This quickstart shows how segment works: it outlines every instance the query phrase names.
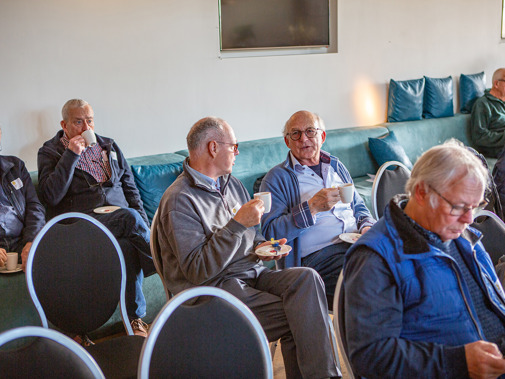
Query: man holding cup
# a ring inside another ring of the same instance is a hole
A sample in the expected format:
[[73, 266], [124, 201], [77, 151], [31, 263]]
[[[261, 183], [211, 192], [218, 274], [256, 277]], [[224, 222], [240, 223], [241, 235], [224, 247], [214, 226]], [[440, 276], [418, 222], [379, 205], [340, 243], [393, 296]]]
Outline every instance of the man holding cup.
[[[94, 111], [86, 101], [79, 99], [71, 99], [62, 107], [61, 130], [40, 148], [38, 154], [39, 187], [41, 199], [47, 206], [47, 213], [50, 218], [62, 213], [71, 212], [82, 212], [95, 218], [106, 226], [118, 240], [124, 255], [127, 273], [126, 296], [126, 307], [135, 335], [147, 336], [147, 325], [141, 319], [146, 314], [146, 303], [142, 290], [143, 276], [156, 272], [150, 253], [150, 234], [148, 218], [143, 208], [141, 199], [130, 168], [117, 144], [110, 138], [94, 135]], [[105, 211], [97, 213], [100, 209]]]
[[[287, 270], [270, 270], [259, 260], [270, 260], [274, 257], [265, 257], [255, 254], [260, 247], [271, 246], [256, 228], [264, 210], [264, 202], [260, 199], [251, 200], [247, 191], [240, 181], [230, 174], [236, 157], [239, 153], [237, 141], [232, 128], [224, 120], [214, 117], [207, 117], [196, 122], [191, 129], [187, 137], [189, 156], [184, 163], [184, 171], [166, 191], [161, 200], [158, 210], [159, 223], [157, 232], [163, 265], [163, 279], [171, 292], [175, 294], [189, 288], [201, 285], [218, 287], [231, 293], [247, 305], [258, 319], [270, 341], [280, 340], [287, 378], [320, 378], [335, 377], [339, 375], [332, 352], [328, 332], [327, 306], [322, 280], [314, 270], [306, 268], [298, 268]], [[281, 246], [287, 240], [279, 237]]]
[[343, 265], [345, 252], [351, 245], [339, 239], [341, 233], [356, 232], [365, 233], [375, 222], [359, 194], [355, 191], [350, 174], [342, 163], [335, 157], [321, 150], [326, 137], [324, 122], [318, 115], [307, 111], [299, 111], [292, 115], [285, 125], [283, 133], [286, 145], [290, 148], [286, 161], [271, 169], [263, 179], [260, 190], [271, 192], [272, 200], [271, 211], [262, 216], [262, 231], [267, 239], [279, 235], [285, 236], [293, 249], [291, 254], [279, 262], [281, 268], [303, 266], [313, 268], [320, 273], [325, 283], [327, 296], [333, 298], [338, 277]]

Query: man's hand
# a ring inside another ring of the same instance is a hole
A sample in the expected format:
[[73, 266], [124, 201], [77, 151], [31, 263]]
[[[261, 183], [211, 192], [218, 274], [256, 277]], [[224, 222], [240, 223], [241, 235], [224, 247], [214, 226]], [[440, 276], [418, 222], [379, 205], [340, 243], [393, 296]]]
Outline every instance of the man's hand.
[[[288, 255], [289, 253], [290, 252], [283, 254], [282, 254], [275, 256], [258, 256], [259, 259], [265, 261], [278, 260]], [[257, 249], [263, 246], [271, 246], [271, 242], [269, 241], [265, 241], [256, 247], [256, 249]], [[287, 239], [286, 238], [282, 238], [277, 241], [279, 241], [279, 245], [284, 245], [287, 241]]]
[[68, 150], [69, 149], [75, 153], [75, 154], [80, 155], [84, 151], [86, 147], [86, 143], [84, 139], [81, 135], [78, 135], [69, 140]]
[[248, 202], [241, 207], [238, 211], [234, 217], [234, 219], [245, 227], [248, 228], [259, 224], [261, 220], [261, 217], [264, 211], [263, 201], [259, 199], [253, 199]]
[[361, 230], [361, 233], [362, 235], [366, 233], [371, 227], [369, 226], [365, 227]]
[[27, 242], [23, 248], [21, 255], [22, 263], [22, 270], [25, 271], [29, 252], [32, 245], [32, 242]]
[[7, 253], [5, 249], [1, 248], [0, 249], [0, 267], [4, 267], [7, 261]]
[[338, 188], [323, 188], [312, 197], [308, 202], [310, 211], [313, 216], [319, 212], [327, 211], [333, 208], [336, 203], [341, 200], [339, 190]]
[[505, 360], [503, 357], [496, 344], [483, 341], [477, 341], [466, 345], [465, 346], [465, 354], [469, 375], [471, 378], [476, 379], [496, 378], [505, 373]]

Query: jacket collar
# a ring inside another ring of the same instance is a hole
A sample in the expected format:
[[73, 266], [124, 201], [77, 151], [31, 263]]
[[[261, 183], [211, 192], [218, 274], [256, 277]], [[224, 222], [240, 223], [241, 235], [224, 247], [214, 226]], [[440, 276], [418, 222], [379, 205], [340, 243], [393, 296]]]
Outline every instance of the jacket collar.
[[[203, 178], [201, 173], [189, 166], [189, 156], [184, 160], [183, 165], [184, 172], [193, 185], [204, 189], [210, 192], [215, 192], [215, 189], [211, 186], [209, 182]], [[224, 193], [225, 188], [230, 180], [231, 175], [227, 174], [218, 178], [219, 183], [221, 188], [221, 193]]]
[[2, 179], [14, 166], [14, 163], [11, 161], [4, 158], [6, 157], [0, 156], [0, 170]]
[[[334, 157], [332, 157], [330, 153], [326, 152], [327, 151], [320, 150], [320, 162], [327, 164], [331, 164], [331, 160], [333, 159], [338, 160], [338, 158]], [[284, 167], [288, 169], [294, 170], [293, 159], [291, 158], [295, 158], [292, 154], [290, 150], [287, 155], [287, 159], [284, 163]]]
[[[388, 204], [384, 217], [389, 218], [395, 227], [403, 244], [403, 252], [406, 254], [420, 254], [430, 252], [430, 246], [426, 240], [414, 227], [412, 223], [407, 220], [400, 206], [400, 202], [408, 200], [408, 196], [403, 194], [404, 195], [396, 195]], [[466, 228], [458, 239], [463, 239], [469, 242], [473, 248], [480, 239], [481, 235], [468, 228]]]

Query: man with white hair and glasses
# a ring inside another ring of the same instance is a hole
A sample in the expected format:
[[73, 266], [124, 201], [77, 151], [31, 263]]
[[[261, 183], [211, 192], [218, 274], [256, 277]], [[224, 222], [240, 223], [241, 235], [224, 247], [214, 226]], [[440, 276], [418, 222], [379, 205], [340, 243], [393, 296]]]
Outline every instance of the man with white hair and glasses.
[[424, 153], [415, 164], [406, 187], [407, 195], [398, 195], [390, 201], [381, 220], [347, 252], [344, 268], [344, 296], [345, 322], [348, 352], [353, 370], [358, 375], [369, 378], [407, 378], [412, 377], [443, 378], [495, 378], [505, 373], [505, 294], [488, 255], [480, 241], [481, 233], [470, 227], [474, 212], [485, 207], [484, 194], [488, 179], [487, 170], [475, 155], [456, 141], [449, 141]]
[[338, 237], [343, 233], [352, 232], [365, 233], [375, 222], [359, 194], [355, 189], [352, 203], [345, 203], [341, 201], [338, 187], [346, 183], [352, 183], [352, 179], [348, 171], [340, 160], [321, 149], [326, 137], [324, 122], [317, 114], [307, 111], [299, 111], [292, 115], [286, 123], [283, 133], [286, 145], [290, 148], [286, 161], [272, 168], [263, 179], [260, 190], [271, 192], [272, 202], [271, 211], [262, 216], [262, 231], [267, 239], [281, 235], [287, 238], [287, 243], [293, 247], [292, 253], [279, 262], [280, 267], [310, 267], [318, 271], [324, 281], [327, 296], [331, 305], [338, 277], [344, 261], [344, 254], [351, 245]]

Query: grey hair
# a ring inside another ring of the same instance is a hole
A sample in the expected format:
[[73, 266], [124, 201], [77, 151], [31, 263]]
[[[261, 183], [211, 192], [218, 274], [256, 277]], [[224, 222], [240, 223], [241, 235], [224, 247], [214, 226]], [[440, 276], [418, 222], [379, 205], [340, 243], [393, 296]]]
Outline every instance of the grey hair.
[[302, 115], [307, 116], [309, 113], [314, 120], [314, 124], [313, 126], [322, 130], [325, 131], [325, 126], [324, 122], [321, 117], [317, 114], [309, 111], [299, 111], [295, 113], [286, 121], [282, 132], [284, 137], [288, 135], [289, 125], [291, 124], [292, 120]]
[[198, 121], [193, 125], [188, 134], [186, 139], [187, 141], [188, 150], [196, 152], [205, 144], [212, 140], [221, 140], [225, 137], [224, 128], [225, 121], [223, 119], [215, 117], [207, 117]]
[[83, 108], [89, 104], [85, 101], [81, 99], [72, 99], [67, 101], [64, 105], [62, 109], [62, 116], [63, 120], [68, 121], [69, 113], [71, 109], [78, 108]]
[[[431, 187], [440, 192], [445, 188], [449, 187], [459, 180], [469, 177], [475, 179], [482, 184], [484, 191], [488, 185], [488, 171], [484, 166], [481, 160], [469, 150], [459, 141], [455, 139], [450, 139], [444, 143], [431, 148], [422, 154], [415, 164], [412, 170], [411, 175], [406, 184], [405, 189], [409, 197], [413, 196], [416, 187], [423, 182], [425, 191], [430, 192], [428, 187]], [[430, 203], [432, 207], [437, 206], [438, 198], [430, 194]]]

